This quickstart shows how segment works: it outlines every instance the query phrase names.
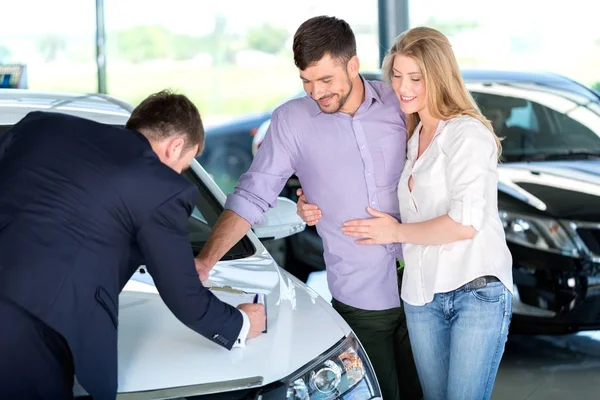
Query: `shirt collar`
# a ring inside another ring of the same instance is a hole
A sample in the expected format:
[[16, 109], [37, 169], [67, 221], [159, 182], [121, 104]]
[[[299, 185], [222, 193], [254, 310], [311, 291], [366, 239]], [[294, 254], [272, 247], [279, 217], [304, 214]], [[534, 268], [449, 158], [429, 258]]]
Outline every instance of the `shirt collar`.
[[[377, 92], [373, 87], [369, 81], [365, 79], [362, 75], [359, 75], [364, 85], [364, 94], [365, 98], [361, 106], [365, 103], [367, 108], [371, 106], [374, 101], [384, 104], [381, 98]], [[311, 116], [315, 117], [323, 112], [322, 111], [315, 100], [311, 98], [312, 102], [311, 107], [312, 108], [311, 112]]]
[[382, 104], [384, 104], [384, 103], [379, 94], [373, 87], [369, 81], [365, 79], [364, 79], [361, 74], [361, 78], [364, 84], [365, 88], [365, 103], [370, 107], [374, 100]]
[[[446, 125], [450, 120], [440, 120], [440, 121], [433, 136], [432, 141], [440, 134]], [[408, 142], [417, 140], [416, 137], [419, 137], [420, 132], [422, 125], [422, 121], [419, 121], [416, 128], [414, 130]]]

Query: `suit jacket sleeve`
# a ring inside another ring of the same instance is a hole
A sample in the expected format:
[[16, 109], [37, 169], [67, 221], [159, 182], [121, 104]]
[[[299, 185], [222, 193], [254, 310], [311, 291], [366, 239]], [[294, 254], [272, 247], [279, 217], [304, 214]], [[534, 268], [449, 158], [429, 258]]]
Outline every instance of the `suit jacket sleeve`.
[[243, 318], [239, 310], [221, 301], [202, 285], [195, 267], [193, 253], [188, 237], [188, 219], [193, 209], [197, 195], [196, 188], [190, 187], [173, 196], [158, 207], [138, 231], [137, 240], [148, 269], [163, 300], [176, 317], [187, 326], [212, 341], [228, 349], [232, 348], [242, 328]]

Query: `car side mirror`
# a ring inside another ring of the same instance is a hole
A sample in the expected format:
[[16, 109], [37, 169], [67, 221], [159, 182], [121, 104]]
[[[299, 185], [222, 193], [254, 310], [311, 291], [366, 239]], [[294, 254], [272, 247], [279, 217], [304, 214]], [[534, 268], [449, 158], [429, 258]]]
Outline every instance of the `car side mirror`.
[[254, 224], [252, 228], [256, 236], [261, 240], [272, 240], [284, 238], [300, 232], [304, 230], [306, 226], [305, 222], [296, 214], [296, 203], [291, 200], [284, 197], [278, 197], [274, 208], [269, 209], [264, 215], [264, 222], [260, 224]]

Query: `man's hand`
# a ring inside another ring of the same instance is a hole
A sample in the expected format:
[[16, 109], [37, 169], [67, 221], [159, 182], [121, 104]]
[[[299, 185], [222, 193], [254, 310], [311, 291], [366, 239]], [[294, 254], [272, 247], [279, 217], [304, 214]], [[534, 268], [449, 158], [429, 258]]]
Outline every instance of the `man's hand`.
[[208, 280], [210, 271], [212, 268], [212, 266], [208, 266], [204, 261], [197, 257], [193, 260], [195, 261], [195, 266], [198, 273], [201, 281], [205, 281]]
[[296, 193], [299, 198], [297, 205], [297, 213], [303, 220], [307, 225], [312, 226], [316, 225], [319, 221], [322, 215], [320, 210], [317, 206], [312, 204], [308, 204], [304, 195], [302, 189], [298, 189]]
[[247, 303], [239, 304], [237, 308], [245, 312], [249, 318], [250, 324], [250, 328], [246, 339], [251, 339], [258, 336], [265, 330], [266, 326], [266, 316], [264, 306], [263, 304]]

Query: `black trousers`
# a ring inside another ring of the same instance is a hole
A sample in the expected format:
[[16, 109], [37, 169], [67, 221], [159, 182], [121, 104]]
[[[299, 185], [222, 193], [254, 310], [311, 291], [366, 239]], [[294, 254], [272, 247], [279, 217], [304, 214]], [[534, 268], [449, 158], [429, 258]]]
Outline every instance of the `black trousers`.
[[[331, 304], [350, 326], [361, 342], [372, 364], [380, 386], [384, 400], [421, 400], [423, 395], [413, 356], [403, 307], [377, 311], [358, 309], [342, 303], [334, 299]], [[402, 271], [398, 272], [399, 289], [401, 287]]]
[[24, 400], [37, 399], [51, 400], [73, 399], [74, 368], [71, 353], [67, 344], [63, 337], [34, 316], [14, 303], [0, 298], [0, 399], [15, 399]]

